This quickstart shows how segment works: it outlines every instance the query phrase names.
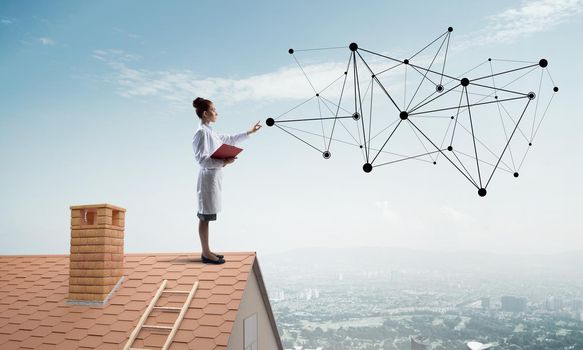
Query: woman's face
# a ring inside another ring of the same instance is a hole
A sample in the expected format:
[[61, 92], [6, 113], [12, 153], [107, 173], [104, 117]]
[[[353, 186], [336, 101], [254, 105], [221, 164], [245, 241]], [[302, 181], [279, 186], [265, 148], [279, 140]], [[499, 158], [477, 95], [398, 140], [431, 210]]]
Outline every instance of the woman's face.
[[218, 114], [215, 107], [213, 103], [211, 103], [209, 109], [204, 113], [205, 115], [205, 122], [209, 123], [212, 122], [216, 122], [218, 115]]

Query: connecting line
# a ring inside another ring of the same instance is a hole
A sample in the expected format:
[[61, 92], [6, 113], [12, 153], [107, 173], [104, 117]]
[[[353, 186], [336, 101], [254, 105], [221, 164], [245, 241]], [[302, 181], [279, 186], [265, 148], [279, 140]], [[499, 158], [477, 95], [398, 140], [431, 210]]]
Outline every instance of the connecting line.
[[281, 127], [276, 124], [273, 124], [277, 127], [287, 133], [304, 143], [309, 146], [316, 150], [320, 153], [322, 153], [322, 151], [317, 148], [304, 140], [295, 135]]
[[406, 160], [412, 159], [425, 156], [427, 155], [431, 155], [431, 154], [440, 152], [442, 150], [437, 150], [435, 151], [429, 152], [413, 156], [407, 157], [402, 159], [394, 160], [396, 161], [391, 161], [386, 163], [382, 163], [374, 166], [375, 168], [378, 167], [385, 165], [392, 164]]
[[403, 64], [404, 63], [400, 62], [395, 65], [384, 70], [377, 73], [375, 73], [375, 75], [379, 75], [384, 73], [397, 67]]
[[273, 119], [276, 120], [281, 117], [296, 109], [310, 101], [316, 97], [315, 95], [313, 96], [307, 100], [303, 102], [284, 113]]
[[[454, 156], [458, 161], [466, 173], [471, 179], [475, 186], [478, 187], [477, 183], [476, 183], [474, 178], [472, 177], [470, 172], [468, 170], [464, 165], [464, 163], [460, 160], [455, 151], [452, 150], [452, 152]], [[465, 154], [461, 152], [460, 152], [458, 153]], [[471, 158], [473, 158], [472, 156]]]
[[458, 119], [460, 111], [463, 95], [463, 91], [464, 89], [462, 87], [462, 91], [460, 95], [459, 105], [457, 110], [454, 122], [454, 127], [453, 129], [451, 138], [450, 143], [449, 145], [452, 146], [457, 125], [458, 125]]
[[393, 125], [401, 119], [397, 119], [394, 121], [386, 127], [383, 129], [373, 137], [369, 139], [373, 140], [382, 133]]
[[342, 75], [341, 75], [337, 78], [331, 83], [319, 92], [320, 95], [330, 87], [344, 76], [345, 78], [346, 76], [347, 75], [343, 73]]
[[407, 88], [407, 65], [405, 65], [405, 72], [404, 87], [404, 91], [403, 106], [403, 110], [407, 110], [406, 104]]
[[328, 50], [340, 49], [344, 49], [347, 47], [345, 46], [341, 46], [337, 47], [333, 47], [319, 48], [301, 49], [294, 49], [295, 52], [311, 51]]
[[523, 63], [534, 64], [538, 62], [527, 61], [513, 60], [501, 59], [497, 59], [493, 58], [490, 60], [495, 61], [509, 62], [518, 63]]
[[295, 55], [292, 54], [292, 55], [298, 66], [301, 70], [315, 94], [317, 94], [317, 92], [307, 75], [297, 59], [296, 59]]
[[[413, 96], [410, 101], [405, 110], [408, 110], [415, 97], [423, 83], [428, 73], [428, 71], [426, 71]], [[441, 44], [431, 62], [428, 68], [428, 69], [432, 69], [431, 68], [443, 46], [443, 45], [445, 42], [445, 37]], [[417, 68], [413, 67], [414, 68], [416, 69]], [[448, 33], [447, 31], [446, 34]]]
[[279, 120], [274, 123], [276, 124], [288, 122], [294, 122], [313, 121], [321, 120], [338, 119], [343, 119], [352, 118], [352, 116], [342, 116], [338, 117], [323, 117], [317, 118], [299, 119]]
[[[342, 111], [350, 114], [354, 113], [350, 111], [349, 111], [342, 107], [338, 104], [338, 105], [332, 101], [328, 99], [321, 95], [322, 100], [323, 100], [329, 103], [335, 107], [337, 107], [337, 109], [341, 109]], [[334, 112], [330, 112], [333, 113], [334, 115]]]
[[[374, 79], [381, 88], [383, 91], [391, 101], [400, 113], [401, 111], [401, 110], [397, 104], [390, 95], [387, 91], [369, 66], [361, 55], [357, 52], [362, 61], [365, 65], [369, 71], [373, 76]], [[356, 62], [355, 60], [355, 64], [356, 66]]]
[[541, 119], [539, 122], [534, 134], [531, 140], [531, 142], [533, 141], [537, 134], [541, 124], [545, 117], [549, 107], [555, 95], [553, 95], [555, 94], [551, 95], [551, 99], [549, 101]]
[[360, 50], [366, 52], [367, 52], [371, 54], [379, 56], [393, 61], [398, 62], [401, 64], [403, 63], [402, 61], [391, 57], [387, 56], [371, 51], [367, 50], [363, 48], [358, 48], [359, 52]]
[[[359, 142], [346, 127], [343, 122], [339, 119], [345, 117], [336, 117], [334, 122], [335, 124], [337, 120], [356, 143], [360, 143]], [[331, 102], [324, 98], [322, 98], [322, 101], [323, 103], [330, 112], [333, 113], [326, 102], [327, 101], [332, 104], [334, 104], [335, 103]], [[328, 150], [329, 150], [330, 145], [331, 141], [330, 141], [328, 145], [327, 151]], [[332, 131], [330, 138], [331, 140], [333, 135], [333, 133]], [[336, 140], [337, 139], [332, 139], [334, 140]], [[350, 118], [352, 118], [351, 115]], [[360, 144], [357, 145], [360, 146]]]
[[366, 157], [366, 161], [368, 164], [369, 160], [369, 152], [367, 144], [365, 127], [363, 111], [362, 106], [362, 101], [360, 89], [360, 84], [357, 66], [356, 56], [354, 54], [354, 71], [357, 90], [355, 93], [358, 91], [358, 99], [360, 110], [361, 122], [363, 134], [363, 142], [365, 150]]
[[502, 158], [514, 134], [517, 129], [519, 124], [525, 113], [531, 100], [529, 99], [512, 133], [511, 133], [509, 141], [507, 142], [505, 147], [500, 156], [497, 163], [492, 172], [485, 187], [483, 188], [486, 188], [490, 182]]
[[[420, 50], [408, 59], [410, 60], [412, 59], [420, 53], [431, 45], [445, 35], [449, 33], [449, 31], [447, 31], [435, 39], [430, 43], [424, 47], [424, 48]], [[445, 40], [444, 41], [445, 43]], [[442, 44], [443, 46], [443, 43]]]
[[321, 107], [320, 99], [318, 98], [317, 97], [319, 113], [320, 115], [320, 119], [322, 131], [322, 135], [323, 139], [324, 149], [326, 149], [326, 138], [325, 134], [324, 125], [322, 118], [322, 114]]
[[446, 47], [445, 56], [442, 68], [442, 70], [440, 78], [440, 85], [442, 84], [443, 78], [444, 69], [446, 64], [447, 59], [447, 55], [448, 51], [449, 43], [451, 35], [449, 34], [447, 38], [447, 42]]
[[542, 84], [543, 76], [544, 72], [545, 71], [541, 70], [541, 74], [539, 83], [539, 87], [537, 93], [538, 98], [537, 99], [535, 106], [535, 108], [532, 126], [531, 135], [531, 140], [532, 140], [534, 133], [535, 126], [536, 124], [536, 120], [538, 108], [540, 97], [540, 92]]
[[371, 138], [371, 134], [372, 134], [371, 130], [372, 126], [372, 116], [373, 108], [374, 84], [374, 80], [371, 80], [371, 87], [370, 92], [371, 90], [370, 101], [370, 106], [369, 125], [369, 131], [368, 135], [369, 135], [368, 144], [368, 148], [370, 151]]
[[[461, 85], [462, 84], [459, 84], [450, 89], [445, 91], [441, 94], [428, 101], [421, 105], [419, 105], [413, 108], [413, 109], [409, 111], [409, 116], [414, 115], [414, 111], [422, 107], [443, 96], [457, 88], [457, 87]], [[418, 114], [420, 114], [419, 112]]]
[[472, 79], [472, 81], [475, 81], [500, 75], [509, 73], [520, 70], [529, 68], [534, 67], [540, 65], [537, 63], [535, 64], [533, 64], [519, 68], [516, 68], [511, 70], [505, 71], [498, 73], [477, 78]]
[[[475, 159], [471, 154], [467, 154], [458, 150], [457, 153], [461, 154], [471, 159]], [[490, 165], [488, 166], [494, 167], [495, 165], [489, 162], [483, 160], [479, 160], [480, 163], [483, 164]], [[505, 169], [505, 168], [500, 167], [497, 169], [499, 169], [508, 173], [513, 173], [514, 171], [509, 169]]]
[[[478, 138], [476, 136], [475, 140], [490, 153], [493, 157], [498, 158], [498, 155], [491, 150], [487, 145]], [[462, 123], [458, 121], [458, 123], [468, 135], [471, 135], [471, 131], [466, 128]], [[500, 162], [509, 169], [511, 168], [504, 162], [504, 161]]]
[[385, 146], [388, 142], [399, 126], [401, 124], [402, 120], [399, 120], [399, 122], [395, 127], [387, 139], [379, 150], [375, 157], [374, 158], [370, 163], [372, 165], [380, 153], [381, 153]]
[[[482, 184], [481, 175], [478, 158], [477, 150], [474, 131], [473, 127], [473, 123], [470, 108], [468, 107], [468, 111], [471, 129], [473, 144], [475, 153], [476, 161], [477, 168], [480, 186], [482, 189]], [[469, 97], [467, 93], [467, 87], [464, 87], [467, 103], [469, 107], [470, 104], [469, 101]]]
[[[442, 149], [448, 134], [451, 127], [451, 125], [453, 121], [454, 120], [450, 119], [448, 126], [444, 135], [442, 139], [442, 141], [440, 145], [440, 149]], [[436, 162], [439, 158], [439, 153], [436, 158]], [[446, 117], [449, 118], [451, 117]]]
[[[497, 104], [497, 108], [499, 113], [500, 120], [502, 125], [506, 141], [508, 142], [508, 136], [506, 131], [505, 124], [503, 119], [502, 112], [500, 106], [500, 104]], [[516, 169], [516, 167], [513, 155], [513, 154], [510, 147], [509, 151], [513, 167], [513, 169]], [[496, 85], [494, 77], [492, 77], [492, 83], [494, 87], [494, 93], [497, 95]], [[493, 75], [493, 69], [491, 61], [490, 62], [490, 69]]]
[[[520, 99], [526, 98], [529, 96], [519, 96], [521, 97], [510, 98], [501, 100], [489, 101], [491, 102], [476, 103], [469, 105], [459, 106], [462, 107], [471, 107], [475, 106], [488, 104], [502, 102]], [[437, 109], [433, 110], [420, 112], [416, 113], [409, 113], [409, 116], [421, 114], [431, 113], [439, 111], [449, 110], [458, 108], [460, 107], [449, 107], [447, 108]]]
[[437, 85], [435, 82], [426, 76], [426, 72], [425, 74], [421, 72], [416, 68], [414, 67], [410, 67], [426, 79], [432, 83], [432, 84]]
[[499, 91], [502, 91], [515, 94], [522, 95], [528, 95], [528, 93], [519, 92], [510, 90], [508, 90], [501, 88], [497, 88], [485, 85], [483, 85], [472, 82], [471, 84], [476, 86], [491, 89], [495, 89]]
[[[341, 92], [339, 101], [335, 115], [337, 117], [339, 112], [341, 100], [342, 100], [344, 90], [348, 74], [344, 74], [344, 78]], [[326, 151], [329, 151], [331, 144], [332, 139], [334, 132], [337, 119], [335, 119], [333, 124], [331, 133], [330, 138], [330, 140], [326, 149]], [[350, 66], [351, 58], [353, 56], [350, 56], [348, 64], [346, 69], [345, 72], [348, 72], [348, 70]], [[325, 105], [328, 108], [327, 104], [323, 101], [327, 100], [323, 97], [322, 96], [322, 101]]]
[[[429, 151], [425, 145], [422, 141], [421, 139], [413, 127], [409, 124], [409, 126], [418, 140], [421, 144], [427, 153]], [[429, 156], [432, 161], [435, 161], [431, 156], [430, 154]]]
[[442, 74], [438, 72], [428, 69], [415, 65], [411, 63], [408, 64], [414, 67], [422, 70], [426, 70], [428, 72], [438, 75], [447, 77], [453, 80], [458, 80], [457, 78], [444, 74]]
[[[503, 106], [501, 103], [500, 108], [501, 106], [507, 116], [512, 122], [513, 124], [517, 124], [516, 123], [504, 105]], [[523, 137], [526, 142], [530, 142], [531, 141], [527, 136], [522, 130], [519, 126], [518, 130]]]
[[464, 177], [478, 189], [480, 189], [460, 168], [436, 145], [409, 119], [406, 119], [430, 142], [453, 166], [464, 176]]

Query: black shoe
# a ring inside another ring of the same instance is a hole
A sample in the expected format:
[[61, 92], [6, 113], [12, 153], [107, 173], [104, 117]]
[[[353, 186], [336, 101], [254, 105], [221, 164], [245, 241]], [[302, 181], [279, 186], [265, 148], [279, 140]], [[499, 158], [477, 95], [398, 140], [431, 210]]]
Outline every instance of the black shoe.
[[225, 260], [221, 258], [217, 259], [219, 260], [214, 260], [206, 258], [205, 256], [201, 254], [201, 259], [202, 263], [209, 264], [224, 264], [225, 262]]
[[224, 258], [224, 255], [212, 253], [220, 259]]

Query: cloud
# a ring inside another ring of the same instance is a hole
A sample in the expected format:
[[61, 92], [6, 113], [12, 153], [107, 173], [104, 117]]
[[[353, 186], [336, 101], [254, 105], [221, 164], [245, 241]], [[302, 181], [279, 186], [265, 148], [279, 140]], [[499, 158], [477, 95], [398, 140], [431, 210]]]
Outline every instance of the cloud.
[[[305, 99], [310, 92], [309, 85], [299, 70], [296, 66], [286, 66], [275, 71], [239, 79], [216, 77], [202, 77], [189, 70], [164, 70], [158, 71], [134, 68], [140, 57], [118, 50], [94, 50], [93, 57], [106, 63], [115, 71], [115, 82], [118, 86], [119, 94], [126, 97], [144, 97], [155, 96], [171, 102], [181, 102], [191, 100], [193, 96], [217, 96], [216, 100], [229, 103], [253, 100], [254, 101], [284, 99]], [[304, 66], [305, 71], [315, 85], [323, 87], [324, 82], [330, 82], [339, 76], [344, 69], [344, 63], [323, 63]]]
[[577, 16], [583, 13], [583, 0], [539, 0], [537, 1], [523, 1], [520, 7], [508, 9], [500, 13], [487, 17], [487, 25], [481, 30], [465, 35], [460, 38], [460, 44], [456, 45], [455, 49], [462, 50], [472, 47], [492, 44], [497, 43], [509, 43], [536, 33], [547, 31], [568, 20], [569, 18]]
[[40, 41], [42, 45], [49, 46], [55, 45], [56, 43], [53, 39], [46, 37], [40, 37], [38, 40]]
[[0, 23], [3, 25], [10, 25], [14, 23], [15, 21], [15, 19], [13, 18], [4, 17], [0, 17]]
[[[114, 70], [113, 84], [117, 85], [118, 94], [127, 97], [156, 97], [170, 102], [179, 108], [186, 108], [193, 96], [208, 96], [223, 103], [235, 103], [243, 101], [271, 101], [285, 99], [308, 99], [313, 91], [296, 65], [288, 65], [270, 72], [242, 78], [220, 77], [204, 77], [189, 70], [151, 70], [137, 67], [139, 57], [120, 50], [94, 50], [93, 57], [104, 62]], [[462, 36], [453, 50], [460, 51], [473, 47], [502, 42], [510, 42], [554, 27], [572, 17], [583, 13], [583, 0], [540, 0], [521, 3], [521, 7], [508, 9], [486, 18], [487, 23], [484, 29]], [[339, 72], [343, 72], [346, 62], [325, 62], [303, 65], [304, 70], [318, 90], [338, 77]], [[54, 45], [54, 41], [48, 38], [40, 38], [43, 45]], [[430, 57], [419, 56], [416, 62], [429, 61]], [[394, 81], [388, 83], [403, 83], [399, 76], [393, 76]]]

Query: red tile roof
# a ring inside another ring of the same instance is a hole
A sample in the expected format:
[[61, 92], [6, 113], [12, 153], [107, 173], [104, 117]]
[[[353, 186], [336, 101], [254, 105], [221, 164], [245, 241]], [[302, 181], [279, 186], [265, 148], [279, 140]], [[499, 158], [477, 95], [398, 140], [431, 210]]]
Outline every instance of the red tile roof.
[[[164, 279], [168, 279], [167, 290], [190, 290], [195, 281], [199, 281], [198, 289], [181, 324], [170, 349], [226, 349], [231, 332], [248, 278], [256, 259], [255, 253], [227, 253], [224, 265], [207, 265], [200, 263], [200, 258], [192, 254], [125, 254], [124, 266], [126, 279], [105, 306], [87, 306], [68, 304], [69, 255], [29, 256], [0, 256], [0, 348], [4, 350], [13, 349], [119, 349], [123, 347]], [[161, 348], [169, 332], [142, 330], [132, 347]], [[158, 311], [153, 311], [146, 324], [171, 326], [178, 314]], [[185, 295], [164, 294], [156, 306], [183, 306]]]

